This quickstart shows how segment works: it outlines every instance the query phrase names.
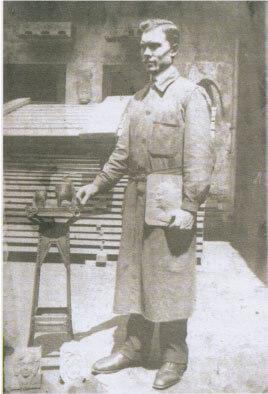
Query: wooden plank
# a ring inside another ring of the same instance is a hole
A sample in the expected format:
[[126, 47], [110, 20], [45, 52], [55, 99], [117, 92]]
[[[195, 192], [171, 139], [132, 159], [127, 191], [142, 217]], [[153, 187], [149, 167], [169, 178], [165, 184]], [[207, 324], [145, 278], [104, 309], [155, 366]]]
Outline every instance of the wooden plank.
[[[17, 181], [26, 181], [31, 184], [32, 182], [33, 181], [38, 182], [42, 181], [57, 183], [61, 182], [64, 176], [52, 174], [43, 174], [41, 173], [35, 176], [31, 176], [24, 174], [17, 174], [16, 176], [12, 174], [12, 175], [5, 173], [4, 177], [5, 181], [12, 181], [14, 182], [17, 178]], [[73, 182], [79, 182], [84, 181], [82, 175], [74, 175], [70, 174], [70, 178], [71, 178]]]
[[[80, 215], [80, 218], [99, 218], [100, 215], [105, 213], [107, 218], [114, 218], [114, 215], [116, 215], [115, 219], [116, 218], [122, 218], [122, 208], [120, 207], [116, 208], [112, 207], [108, 207], [106, 210], [96, 209], [94, 207], [90, 207]], [[65, 214], [60, 214], [56, 216], [54, 218], [69, 217], [68, 215], [64, 213]], [[52, 213], [47, 215], [43, 215], [43, 217], [53, 217]], [[18, 208], [14, 208], [13, 211], [9, 208], [13, 213]], [[24, 211], [24, 207], [23, 206], [22, 211]], [[105, 218], [105, 216], [102, 217]]]
[[[87, 178], [91, 178], [100, 172], [100, 169], [94, 169], [90, 168], [88, 169], [82, 170], [78, 172], [77, 169], [67, 172], [67, 170], [54, 167], [50, 165], [49, 169], [43, 170], [43, 168], [37, 168], [33, 169], [23, 164], [20, 165], [20, 170], [14, 169], [16, 170], [7, 170], [7, 168], [4, 169], [4, 175], [6, 179], [6, 177], [13, 178], [17, 175], [17, 177], [29, 179], [33, 178], [34, 179], [38, 179], [41, 177], [45, 177], [49, 178], [54, 177], [59, 179], [68, 174], [69, 176], [79, 180], [83, 179], [85, 182]], [[31, 175], [28, 174], [31, 173]], [[126, 184], [122, 183], [124, 185]]]
[[[53, 177], [57, 179], [59, 178], [60, 179], [65, 172], [61, 173], [62, 172], [55, 172], [54, 168], [49, 171], [38, 170], [34, 171], [25, 169], [21, 169], [20, 171], [16, 170], [9, 170], [5, 169], [5, 178], [9, 177], [12, 178], [17, 177], [29, 179], [38, 179], [41, 177], [45, 177], [49, 178]], [[75, 170], [77, 171], [73, 171], [69, 174], [72, 179], [84, 179], [85, 175], [79, 171]], [[93, 171], [97, 172], [100, 170], [98, 168]], [[88, 169], [92, 170], [92, 167]], [[94, 172], [92, 171], [91, 171], [92, 174]], [[122, 182], [122, 184], [126, 184], [124, 183]]]
[[[9, 209], [18, 209], [25, 210], [26, 205], [31, 205], [33, 201], [33, 197], [25, 198], [15, 198], [7, 197], [3, 199], [4, 207], [4, 208]], [[107, 200], [107, 208], [102, 210], [103, 213], [110, 213], [112, 212], [117, 213], [121, 213], [122, 209], [122, 200], [120, 201]], [[100, 213], [100, 208], [98, 208], [98, 206], [99, 202], [95, 200], [94, 201], [90, 200], [85, 206], [83, 210], [85, 214], [86, 212], [90, 213], [92, 216], [92, 211], [95, 210], [96, 214]], [[56, 205], [56, 200], [55, 198], [53, 199], [48, 199], [47, 202], [47, 206]]]
[[[52, 313], [48, 312], [45, 314], [39, 315], [35, 315], [34, 320], [35, 318], [35, 322], [41, 322], [62, 321], [60, 322], [66, 321], [67, 317], [67, 314], [65, 313], [54, 313], [52, 308]], [[49, 307], [48, 308], [49, 310]]]
[[[86, 184], [88, 182], [92, 182], [95, 177], [100, 171], [101, 170], [98, 170], [84, 169], [78, 172], [73, 170], [60, 168], [54, 167], [51, 165], [47, 167], [49, 167], [52, 174], [57, 172], [62, 176], [66, 175], [70, 175], [73, 173], [75, 173], [77, 177], [78, 173], [82, 178], [84, 183]], [[27, 171], [31, 171], [30, 167], [23, 164], [21, 164], [21, 171], [18, 170], [18, 175], [20, 172]], [[43, 168], [38, 169], [38, 166], [32, 171], [41, 175], [45, 173], [47, 172], [43, 170]]]
[[[38, 174], [58, 174], [56, 175], [63, 173], [65, 174], [67, 170], [64, 169], [57, 165], [52, 164], [55, 162], [51, 161], [47, 164], [47, 165], [45, 169], [37, 164], [37, 163], [33, 165], [28, 163], [22, 162], [18, 164], [20, 168], [16, 168], [16, 165], [13, 163], [6, 163], [5, 161], [4, 167], [5, 173], [12, 172], [14, 173], [16, 171], [19, 173], [17, 174], [32, 173], [33, 175]], [[88, 168], [82, 169], [77, 166], [70, 172], [77, 175], [81, 174], [84, 176], [85, 171], [89, 171], [91, 173], [100, 171], [100, 167], [94, 167], [88, 166]], [[57, 172], [54, 171], [56, 170]]]
[[[8, 102], [3, 105], [3, 115], [5, 116], [10, 113], [16, 110], [17, 110], [23, 106], [27, 105], [31, 103], [31, 98], [19, 98]], [[5, 124], [5, 119], [4, 122]]]
[[[87, 218], [96, 220], [105, 219], [120, 219], [121, 221], [122, 215], [118, 213], [109, 213], [102, 210], [99, 211], [99, 214], [97, 211], [93, 211], [92, 208], [84, 208], [84, 209], [80, 216], [79, 221]], [[7, 207], [6, 206], [5, 213], [8, 216], [13, 216], [17, 215], [20, 216], [24, 216], [28, 221], [28, 219], [25, 212], [25, 206], [22, 207], [21, 210], [17, 210], [14, 203], [14, 209], [11, 209]], [[56, 218], [67, 217], [71, 216], [69, 215], [71, 214], [67, 211], [61, 210], [63, 211], [57, 212]], [[55, 213], [45, 212], [41, 212], [42, 216], [44, 216], [43, 214], [47, 215], [47, 217], [51, 217]], [[13, 205], [11, 204], [7, 204], [11, 206]], [[58, 208], [61, 209], [63, 208]]]
[[[20, 186], [18, 185], [24, 186], [22, 185], [37, 186], [41, 185], [44, 186], [48, 186], [55, 185], [60, 183], [60, 179], [57, 181], [49, 179], [43, 178], [44, 179], [37, 180], [33, 180], [30, 182], [27, 180], [18, 180], [14, 179], [10, 180], [5, 179], [5, 185], [11, 185]], [[78, 181], [73, 181], [74, 186], [76, 186], [78, 187], [82, 184], [82, 180]], [[124, 190], [122, 187], [122, 191]]]
[[5, 159], [5, 164], [13, 164], [14, 162], [19, 163], [33, 163], [31, 164], [45, 163], [53, 161], [54, 163], [61, 164], [71, 164], [75, 163], [78, 165], [82, 164], [88, 166], [88, 168], [98, 168], [100, 167], [98, 162], [97, 161], [91, 162], [87, 159], [83, 159], [79, 160], [72, 159], [68, 160], [69, 159], [52, 157], [50, 159], [47, 157], [41, 158], [40, 156], [39, 160], [36, 158], [33, 159], [29, 158], [9, 158]]
[[12, 114], [4, 119], [9, 123], [15, 122], [15, 126], [21, 127], [25, 127], [31, 122], [35, 125], [41, 124], [45, 124], [45, 122], [59, 124], [65, 126], [65, 124], [70, 125], [76, 127], [81, 124], [87, 121], [87, 123], [94, 114], [94, 108], [91, 108], [90, 110], [83, 112], [76, 111], [71, 108], [69, 111], [63, 110], [54, 110], [49, 108], [43, 111], [30, 111], [30, 106], [28, 106], [23, 109]]
[[[36, 164], [41, 163], [45, 163], [49, 161], [51, 162], [52, 161], [59, 164], [69, 164], [76, 163], [89, 166], [98, 167], [100, 164], [100, 162], [93, 158], [91, 159], [88, 157], [74, 158], [70, 157], [69, 160], [67, 157], [53, 156], [40, 156], [40, 158], [36, 157], [30, 157], [17, 156], [14, 154], [5, 154], [5, 162], [7, 162], [7, 164], [18, 163], [31, 163]], [[68, 145], [67, 143], [64, 145]]]
[[[38, 225], [33, 225], [28, 222], [25, 224], [16, 224], [14, 223], [4, 224], [4, 230], [7, 231], [25, 231], [38, 230]], [[70, 228], [71, 233], [93, 233], [97, 232], [96, 226], [94, 225], [90, 226], [86, 225], [84, 226], [75, 225], [71, 225]], [[122, 229], [120, 228], [122, 227], [112, 227], [104, 226], [103, 230], [105, 231], [105, 235], [108, 234], [121, 234]]]
[[42, 153], [38, 154], [39, 153], [19, 153], [15, 152], [17, 153], [7, 153], [7, 157], [16, 158], [22, 158], [20, 159], [27, 158], [31, 158], [39, 160], [39, 158], [43, 158], [50, 159], [56, 158], [70, 160], [86, 160], [89, 162], [99, 163], [99, 158], [95, 156], [94, 157], [94, 152], [89, 152], [91, 153], [87, 156], [82, 158], [77, 156], [78, 155], [66, 154], [58, 153], [56, 154], [47, 152], [46, 154]]
[[[18, 173], [16, 174], [18, 175], [5, 173], [4, 178], [6, 180], [25, 180], [29, 181], [30, 184], [31, 182], [32, 181], [36, 181], [40, 180], [50, 182], [56, 183], [63, 180], [63, 174], [56, 175], [55, 173], [47, 174], [40, 172], [39, 174], [34, 176], [32, 174], [31, 176], [26, 173], [24, 174]], [[82, 176], [82, 174], [71, 174], [73, 173], [69, 174], [69, 175], [73, 182], [81, 182], [85, 183], [88, 181], [89, 183], [93, 180], [94, 176], [93, 174], [89, 177]], [[117, 186], [120, 187], [126, 187], [126, 183], [120, 182], [118, 182]]]
[[[4, 159], [4, 166], [15, 165], [13, 166], [18, 165], [26, 163], [29, 163], [33, 165], [33, 167], [30, 171], [34, 171], [34, 166], [38, 164], [39, 162], [42, 163], [49, 163], [51, 164], [52, 162], [58, 164], [74, 164], [74, 163], [78, 165], [81, 164], [86, 165], [90, 169], [98, 169], [100, 168], [100, 164], [96, 162], [92, 162], [92, 163], [87, 160], [86, 160], [79, 162], [74, 159], [69, 160], [65, 159], [58, 160], [52, 157], [51, 158], [47, 157], [46, 159], [42, 159], [38, 160], [37, 158], [31, 161], [30, 159], [26, 160], [25, 159], [11, 158], [9, 157]], [[16, 167], [18, 168], [11, 169], [10, 171], [20, 171], [20, 167]], [[81, 168], [77, 167], [77, 172], [79, 172]], [[46, 171], [49, 172], [49, 170]]]
[[[30, 237], [37, 238], [39, 234], [40, 233], [36, 230], [37, 231], [10, 231], [10, 230], [5, 232], [5, 234], [4, 238], [6, 239], [10, 237], [11, 238], [32, 238]], [[97, 231], [94, 231], [94, 233], [70, 233], [70, 239], [81, 239], [99, 240], [99, 235]], [[118, 234], [111, 234], [105, 233], [104, 235], [104, 239], [111, 240], [120, 240], [122, 235]]]
[[[52, 185], [44, 185], [41, 184], [37, 185], [28, 185], [30, 186], [24, 185], [6, 185], [5, 189], [8, 191], [14, 190], [15, 191], [21, 191], [34, 190], [32, 191], [39, 190], [44, 190], [55, 191], [55, 187]], [[103, 196], [109, 196], [113, 195], [113, 198], [115, 198], [119, 199], [120, 197], [123, 198], [124, 188], [119, 188], [115, 187], [112, 191], [106, 194], [103, 194]], [[119, 194], [120, 192], [121, 194], [121, 195]]]
[[23, 231], [34, 230], [38, 230], [39, 227], [40, 226], [31, 224], [29, 222], [26, 224], [9, 224], [5, 223], [3, 227], [4, 227], [4, 231]]
[[70, 104], [65, 104], [62, 107], [61, 104], [31, 104], [17, 111], [17, 114], [13, 114], [10, 116], [15, 116], [18, 114], [21, 116], [31, 114], [35, 116], [41, 116], [49, 114], [53, 115], [68, 116], [74, 116], [78, 114], [81, 116], [86, 116], [93, 111], [99, 105], [96, 103], [92, 104], [88, 104], [87, 106], [77, 106]]
[[[31, 253], [36, 253], [37, 251], [37, 246], [21, 246], [8, 245], [8, 252], [12, 252]], [[98, 248], [77, 248], [71, 247], [70, 252], [71, 250], [71, 254], [77, 254], [94, 255], [98, 253], [100, 249]], [[107, 249], [104, 247], [105, 252], [109, 255], [118, 255], [119, 251], [118, 249]], [[58, 255], [58, 251], [56, 247], [51, 247], [49, 251], [49, 253], [57, 253]]]
[[[14, 192], [10, 191], [5, 191], [4, 193], [4, 197], [7, 201], [11, 197], [15, 202], [19, 200], [20, 198], [24, 198], [30, 201], [32, 201], [34, 194], [34, 189], [33, 191], [27, 192], [20, 192], [17, 196]], [[104, 197], [105, 199], [108, 203], [108, 205], [114, 205], [121, 206], [123, 201], [124, 195], [112, 194], [106, 195], [101, 194], [98, 196]], [[57, 198], [56, 197], [55, 191], [47, 191], [47, 195], [49, 200]], [[97, 196], [98, 197], [93, 197], [86, 206], [88, 205], [92, 205], [95, 203], [94, 202], [98, 201], [99, 197]], [[47, 190], [45, 189], [39, 189], [42, 190]]]
[[67, 320], [67, 317], [65, 316], [51, 316], [47, 315], [49, 316], [35, 316], [35, 324], [65, 324]]
[[[89, 225], [96, 226], [97, 224], [103, 226], [103, 227], [108, 226], [117, 227], [121, 226], [122, 222], [121, 220], [104, 220], [96, 218], [92, 219], [78, 219], [76, 223], [80, 225]], [[12, 217], [13, 216], [7, 216], [5, 220], [6, 223], [17, 223], [17, 224], [21, 223], [30, 224], [29, 220], [23, 217], [16, 216]], [[61, 223], [65, 223], [66, 219], [58, 218], [57, 221]]]
[[71, 116], [67, 113], [61, 113], [48, 112], [44, 117], [44, 114], [31, 114], [30, 112], [22, 114], [17, 112], [17, 114], [13, 114], [13, 116], [10, 116], [5, 119], [5, 127], [10, 127], [24, 129], [28, 127], [31, 129], [38, 129], [43, 127], [47, 125], [50, 126], [50, 125], [55, 126], [55, 128], [59, 127], [63, 128], [67, 128], [71, 127], [75, 129], [81, 127], [80, 125], [84, 123], [85, 117], [76, 120], [74, 115]]
[[[31, 169], [40, 168], [44, 168], [47, 172], [47, 168], [52, 167], [57, 167], [58, 170], [67, 170], [65, 169], [75, 170], [75, 172], [78, 172], [76, 163], [57, 163], [53, 161], [42, 162], [34, 163], [23, 161], [19, 163], [11, 163], [5, 162], [4, 169], [7, 168], [12, 168], [16, 169], [16, 166], [20, 165], [25, 166], [34, 166], [34, 168], [29, 167], [30, 171]], [[86, 169], [87, 170], [91, 170], [92, 173], [94, 169], [98, 170], [99, 167], [93, 168], [89, 168], [88, 164], [79, 164], [79, 172]]]
[[[14, 193], [15, 192], [11, 191], [4, 190], [4, 196], [7, 198], [11, 197], [15, 199], [15, 198], [26, 197], [30, 197], [32, 199], [34, 195], [34, 191], [26, 192], [28, 191], [22, 191], [18, 194], [14, 194]], [[55, 190], [51, 191], [47, 191], [47, 195], [49, 198], [54, 197], [55, 199]], [[41, 189], [44, 190], [46, 189]]]
[[[106, 216], [102, 216], [103, 218], [107, 217], [108, 218], [113, 218], [115, 214], [115, 216], [121, 219], [122, 217], [122, 208], [120, 207], [116, 208], [112, 207], [107, 207], [106, 211], [101, 209], [96, 209], [92, 206], [93, 207], [89, 207], [85, 210], [83, 212], [80, 216], [81, 218], [85, 217], [96, 218], [94, 217], [99, 218], [102, 214], [106, 213]], [[25, 205], [20, 206], [15, 206], [11, 204], [5, 204], [6, 211], [6, 215], [11, 216], [16, 216], [14, 215], [22, 216], [26, 216], [25, 209]], [[53, 213], [48, 213], [41, 216], [45, 217], [66, 218], [71, 216], [68, 212], [63, 212], [61, 213], [56, 215], [55, 217]], [[22, 209], [19, 213], [18, 208]], [[54, 206], [57, 204], [53, 204]]]
[[[96, 228], [96, 226], [89, 227], [87, 224], [87, 226], [83, 226], [75, 225], [74, 226], [70, 226], [70, 229], [72, 233], [84, 233], [82, 232], [89, 233], [94, 233], [95, 231], [98, 232]], [[105, 236], [111, 234], [121, 234], [122, 232], [122, 227], [115, 227], [103, 226], [103, 230], [105, 234]]]
[[[13, 203], [18, 205], [18, 207], [25, 208], [26, 204], [31, 204], [33, 201], [34, 192], [32, 195], [27, 197], [21, 197], [19, 196], [13, 197], [4, 196], [3, 201], [5, 207], [7, 207], [6, 203], [7, 204], [13, 204]], [[113, 207], [116, 208], [121, 209], [122, 205], [122, 200], [116, 201], [117, 200], [108, 199], [104, 199], [107, 203], [107, 207], [108, 209]], [[89, 200], [89, 201], [85, 206], [89, 208], [91, 207], [95, 207], [97, 203], [100, 200], [94, 199], [96, 200]], [[48, 204], [53, 202], [51, 201], [55, 201], [55, 194], [53, 196], [54, 198], [47, 198]]]
[[[122, 201], [105, 200], [106, 208], [98, 207], [103, 202], [100, 200], [91, 200], [83, 207], [83, 214], [89, 212], [92, 216], [92, 211], [95, 210], [97, 215], [101, 212], [105, 213], [112, 212], [121, 212], [122, 206]], [[31, 205], [33, 201], [33, 197], [27, 199], [25, 198], [17, 198], [6, 197], [4, 200], [4, 208], [14, 210], [14, 209], [25, 210], [26, 205]], [[50, 198], [46, 200], [46, 206], [52, 206], [56, 205], [56, 198]]]
[[[27, 245], [33, 244], [37, 245], [38, 241], [38, 237], [33, 237], [29, 238], [25, 237], [10, 237], [6, 236], [5, 239], [8, 244], [8, 245], [15, 244], [29, 244]], [[70, 245], [73, 246], [85, 246], [89, 247], [94, 246], [92, 247], [97, 247], [101, 246], [101, 241], [96, 239], [97, 240], [87, 240], [75, 239], [71, 238], [70, 241]], [[106, 240], [104, 236], [105, 242], [105, 247], [114, 247], [118, 248], [120, 246], [120, 242], [107, 240]]]
[[12, 163], [29, 162], [34, 163], [52, 161], [59, 163], [73, 163], [73, 162], [81, 164], [86, 164], [90, 166], [99, 166], [99, 160], [93, 158], [87, 157], [66, 157], [62, 156], [48, 155], [32, 156], [20, 155], [22, 156], [15, 154], [6, 154], [5, 157], [7, 163]]
[[53, 117], [45, 119], [41, 117], [36, 118], [29, 116], [27, 117], [21, 118], [21, 122], [19, 122], [20, 118], [16, 117], [6, 119], [4, 123], [4, 129], [8, 135], [16, 135], [16, 131], [17, 132], [23, 133], [23, 136], [32, 135], [36, 131], [38, 132], [36, 136], [40, 136], [42, 131], [49, 130], [55, 133], [54, 135], [58, 135], [58, 131], [64, 131], [66, 137], [75, 135], [79, 134], [73, 134], [78, 132], [81, 127], [81, 122], [73, 122], [65, 117], [62, 119], [53, 118]]
[[[75, 108], [81, 108], [81, 104], [71, 104], [59, 103], [51, 104], [39, 103], [41, 104], [32, 103], [28, 108], [32, 110], [35, 109], [39, 111], [41, 108], [42, 111], [42, 109], [47, 110], [48, 105], [52, 110], [53, 108], [57, 111], [62, 108], [63, 109], [68, 108], [66, 109]], [[82, 107], [86, 108], [89, 108], [96, 105], [95, 103], [90, 103], [85, 106]], [[38, 108], [40, 107], [40, 109]]]
[[64, 324], [58, 325], [48, 325], [50, 324], [45, 325], [35, 324], [35, 332], [66, 332], [68, 331], [68, 327], [67, 324], [63, 325]]
[[51, 137], [55, 136], [62, 137], [70, 137], [79, 136], [79, 129], [74, 129], [74, 127], [66, 128], [65, 129], [61, 128], [57, 129], [54, 125], [51, 125], [51, 129], [47, 128], [42, 129], [41, 130], [39, 126], [35, 131], [31, 125], [31, 130], [27, 130], [27, 128], [19, 128], [21, 129], [10, 128], [10, 130], [6, 128], [3, 129], [3, 135], [6, 136], [10, 136], [14, 137], [23, 135], [25, 137], [46, 137], [50, 136]]

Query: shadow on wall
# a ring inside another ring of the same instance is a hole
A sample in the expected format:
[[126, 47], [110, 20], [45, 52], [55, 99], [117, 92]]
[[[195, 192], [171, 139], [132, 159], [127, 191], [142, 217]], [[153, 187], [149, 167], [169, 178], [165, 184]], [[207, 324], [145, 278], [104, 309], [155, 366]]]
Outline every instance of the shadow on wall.
[[245, 195], [244, 203], [248, 203], [248, 207], [244, 207], [243, 213], [240, 209], [235, 212], [234, 221], [232, 228], [232, 245], [240, 254], [246, 262], [248, 266], [253, 272], [263, 283], [268, 284], [267, 248], [267, 224], [266, 220], [267, 216], [266, 206], [266, 198], [265, 181], [262, 185], [258, 185], [250, 191], [249, 188]]
[[237, 122], [236, 143], [235, 195], [233, 221], [233, 237], [232, 244], [239, 252], [250, 268], [260, 280], [267, 284], [267, 209], [266, 176], [267, 161], [266, 152], [266, 84], [265, 61], [265, 23], [262, 8], [254, 6], [257, 12], [253, 20], [251, 15], [252, 28], [245, 40], [240, 42], [238, 61], [239, 65], [238, 86]]

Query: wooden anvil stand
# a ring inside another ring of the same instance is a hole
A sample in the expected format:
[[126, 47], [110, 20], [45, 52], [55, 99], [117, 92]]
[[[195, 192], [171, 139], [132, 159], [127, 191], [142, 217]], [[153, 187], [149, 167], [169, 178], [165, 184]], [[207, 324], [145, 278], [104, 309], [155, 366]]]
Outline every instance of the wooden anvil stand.
[[[70, 231], [70, 225], [76, 221], [80, 214], [80, 210], [77, 205], [71, 204], [69, 206], [63, 207], [52, 207], [44, 208], [30, 207], [26, 208], [26, 212], [29, 219], [35, 224], [39, 224], [39, 236], [35, 272], [31, 315], [30, 332], [28, 342], [28, 346], [33, 346], [35, 334], [39, 332], [66, 332], [71, 340], [73, 337], [71, 301], [70, 253], [70, 243], [69, 239]], [[40, 280], [41, 267], [49, 251], [51, 245], [55, 245], [58, 249], [66, 269], [67, 279], [67, 307], [38, 307]], [[56, 217], [63, 217], [67, 221], [63, 223], [54, 222]]]

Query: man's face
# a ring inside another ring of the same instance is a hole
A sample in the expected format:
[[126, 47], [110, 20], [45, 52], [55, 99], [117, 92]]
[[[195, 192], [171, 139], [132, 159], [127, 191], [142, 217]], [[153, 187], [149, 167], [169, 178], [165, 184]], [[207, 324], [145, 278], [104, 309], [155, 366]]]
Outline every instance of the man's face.
[[157, 74], [164, 70], [172, 64], [173, 58], [178, 50], [175, 47], [171, 48], [170, 44], [166, 37], [165, 33], [162, 30], [160, 26], [156, 28], [142, 34], [140, 46], [141, 46], [141, 52], [142, 60], [145, 65], [146, 69], [152, 74]]
[[30, 380], [36, 375], [39, 368], [39, 362], [36, 358], [36, 355], [32, 354], [27, 354], [23, 356], [22, 356], [17, 359], [15, 364], [14, 366], [14, 370], [15, 376], [17, 376], [19, 380], [21, 380], [24, 382]]

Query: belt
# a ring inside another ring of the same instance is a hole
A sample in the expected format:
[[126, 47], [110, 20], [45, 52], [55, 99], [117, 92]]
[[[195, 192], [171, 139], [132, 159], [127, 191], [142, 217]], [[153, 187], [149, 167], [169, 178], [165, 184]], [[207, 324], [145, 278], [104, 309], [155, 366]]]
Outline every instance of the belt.
[[161, 169], [144, 172], [141, 173], [129, 174], [129, 179], [130, 179], [137, 182], [146, 182], [147, 178], [148, 175], [153, 174], [167, 174], [178, 175], [182, 175], [182, 168], [180, 167], [176, 167], [178, 168]]

